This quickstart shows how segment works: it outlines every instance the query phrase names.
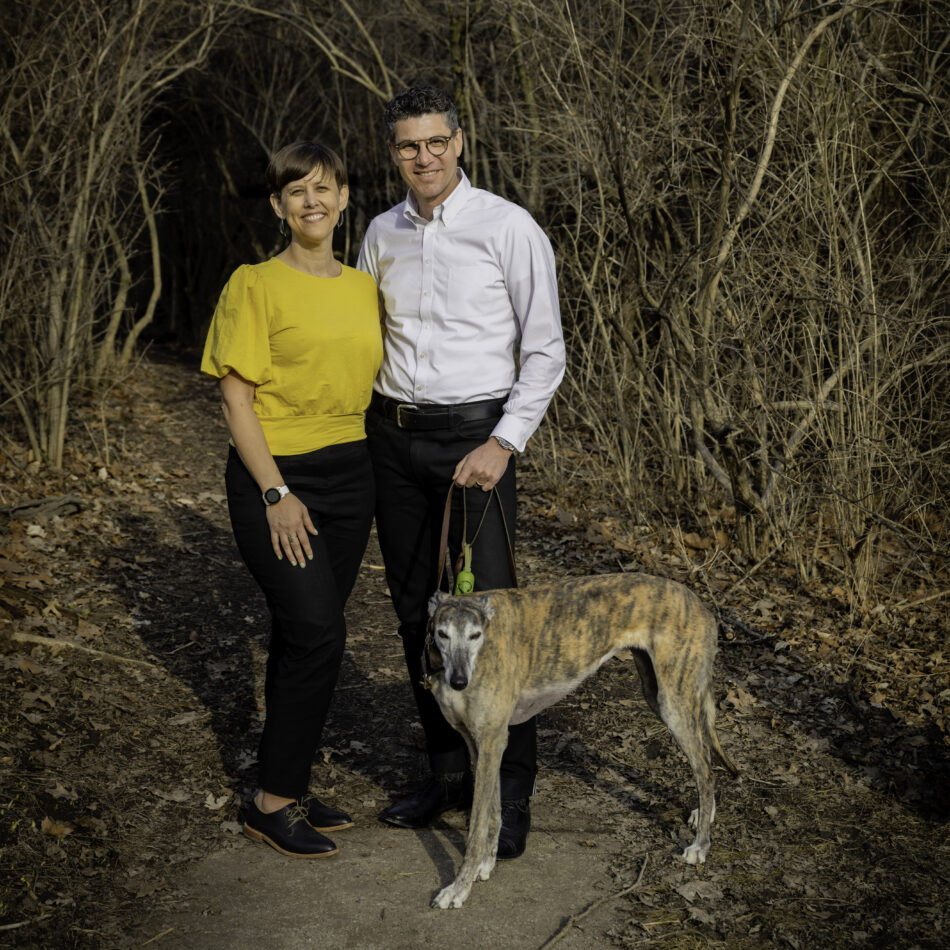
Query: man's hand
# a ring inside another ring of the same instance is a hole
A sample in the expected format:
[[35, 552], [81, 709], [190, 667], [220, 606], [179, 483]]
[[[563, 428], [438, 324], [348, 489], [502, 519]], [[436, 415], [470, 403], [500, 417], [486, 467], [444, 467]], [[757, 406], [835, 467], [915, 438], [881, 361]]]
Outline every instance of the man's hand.
[[509, 450], [502, 448], [494, 438], [489, 438], [485, 443], [466, 455], [457, 465], [453, 478], [454, 482], [461, 487], [479, 487], [486, 492], [491, 491], [505, 473], [510, 458], [512, 454]]

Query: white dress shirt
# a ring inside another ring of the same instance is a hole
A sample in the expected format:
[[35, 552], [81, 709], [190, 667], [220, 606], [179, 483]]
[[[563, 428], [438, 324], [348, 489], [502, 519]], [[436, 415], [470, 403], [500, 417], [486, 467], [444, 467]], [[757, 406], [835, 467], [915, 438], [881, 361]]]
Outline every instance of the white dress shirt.
[[564, 373], [565, 351], [560, 318], [554, 256], [548, 239], [527, 211], [500, 197], [473, 186], [460, 170], [460, 182], [444, 202], [435, 208], [431, 222], [420, 216], [412, 192], [404, 201], [374, 219], [367, 230], [356, 266], [377, 280], [385, 307], [384, 360], [374, 388], [384, 395], [409, 403], [457, 404], [508, 396], [502, 418], [492, 432], [521, 450], [537, 428]]

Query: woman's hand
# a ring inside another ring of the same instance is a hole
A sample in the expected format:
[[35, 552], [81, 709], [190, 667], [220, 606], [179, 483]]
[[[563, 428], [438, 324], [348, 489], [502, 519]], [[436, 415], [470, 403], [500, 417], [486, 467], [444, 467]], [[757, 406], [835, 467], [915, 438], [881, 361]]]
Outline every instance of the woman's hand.
[[313, 524], [308, 508], [292, 493], [288, 493], [278, 502], [266, 507], [266, 516], [271, 532], [271, 540], [274, 551], [279, 561], [286, 554], [291, 565], [303, 568], [308, 560], [314, 559], [309, 536], [316, 536], [319, 532]]
[[[271, 486], [284, 485], [284, 480], [268, 447], [260, 422], [253, 410], [255, 385], [231, 370], [220, 382], [224, 414], [235, 446], [242, 461], [262, 491]], [[309, 537], [318, 534], [306, 506], [290, 492], [276, 503], [266, 507], [266, 517], [270, 528], [272, 545], [277, 558], [282, 560], [285, 554], [293, 566], [305, 567], [307, 561], [313, 558]]]

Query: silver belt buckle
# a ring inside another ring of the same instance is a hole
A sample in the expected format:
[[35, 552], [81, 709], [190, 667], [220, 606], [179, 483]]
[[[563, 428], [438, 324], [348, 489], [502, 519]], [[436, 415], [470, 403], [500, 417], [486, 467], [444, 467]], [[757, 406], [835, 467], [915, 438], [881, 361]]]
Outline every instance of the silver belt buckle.
[[418, 407], [413, 404], [402, 403], [397, 405], [396, 410], [396, 422], [398, 427], [403, 428], [406, 426], [403, 418], [403, 412], [418, 412]]

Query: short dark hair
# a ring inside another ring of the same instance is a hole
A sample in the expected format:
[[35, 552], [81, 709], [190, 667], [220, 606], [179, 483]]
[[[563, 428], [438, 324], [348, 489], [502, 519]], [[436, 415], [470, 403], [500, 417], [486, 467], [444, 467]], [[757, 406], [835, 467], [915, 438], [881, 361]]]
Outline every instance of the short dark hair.
[[384, 107], [383, 120], [387, 141], [394, 142], [395, 126], [398, 121], [430, 114], [441, 114], [452, 133], [459, 127], [458, 110], [450, 96], [440, 88], [428, 85], [409, 87], [398, 94]]
[[272, 157], [265, 174], [265, 181], [271, 193], [279, 196], [286, 185], [290, 182], [305, 178], [316, 168], [333, 177], [340, 188], [347, 184], [346, 168], [339, 156], [332, 149], [314, 141], [298, 141], [282, 148]]

